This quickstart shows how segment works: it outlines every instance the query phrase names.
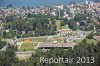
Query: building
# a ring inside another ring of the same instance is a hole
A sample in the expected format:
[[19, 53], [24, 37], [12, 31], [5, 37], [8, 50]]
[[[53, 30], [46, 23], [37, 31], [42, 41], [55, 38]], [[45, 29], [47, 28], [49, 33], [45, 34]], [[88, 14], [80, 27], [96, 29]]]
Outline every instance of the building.
[[49, 49], [53, 47], [56, 48], [62, 48], [66, 49], [70, 48], [74, 48], [75, 45], [78, 45], [74, 42], [68, 42], [64, 43], [55, 43], [57, 44], [53, 43], [38, 43], [38, 46], [36, 46], [40, 49]]
[[73, 31], [70, 29], [60, 29], [62, 30], [58, 30], [57, 33], [59, 36], [63, 36], [70, 35]]

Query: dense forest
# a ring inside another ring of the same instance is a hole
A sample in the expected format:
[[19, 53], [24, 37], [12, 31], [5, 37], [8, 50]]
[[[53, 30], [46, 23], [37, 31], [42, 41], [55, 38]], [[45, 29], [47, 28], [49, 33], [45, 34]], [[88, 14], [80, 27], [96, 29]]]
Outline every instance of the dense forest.
[[54, 19], [55, 17], [47, 15], [43, 15], [39, 14], [39, 15], [28, 14], [26, 18], [21, 17], [19, 18], [15, 18], [17, 17], [13, 15], [5, 17], [6, 23], [5, 27], [4, 25], [5, 29], [9, 29], [10, 30], [6, 35], [6, 32], [3, 33], [5, 38], [8, 38], [6, 37], [11, 38], [12, 38], [14, 34], [15, 35], [18, 37], [22, 34], [24, 35], [21, 37], [39, 36], [51, 35], [55, 34], [56, 28], [55, 22]]
[[6, 44], [7, 46], [7, 42], [1, 40], [2, 38], [0, 35], [0, 49], [2, 49]]

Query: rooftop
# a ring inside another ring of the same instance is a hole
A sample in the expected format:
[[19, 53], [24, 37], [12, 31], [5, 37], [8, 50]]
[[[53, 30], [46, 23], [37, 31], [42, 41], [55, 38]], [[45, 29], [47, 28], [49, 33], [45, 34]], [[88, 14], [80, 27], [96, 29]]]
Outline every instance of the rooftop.
[[60, 48], [65, 48], [72, 47], [72, 48], [76, 45], [78, 45], [74, 42], [68, 42], [64, 43], [55, 43], [57, 44], [49, 43], [40, 43], [38, 44], [38, 48], [49, 48], [53, 47]]

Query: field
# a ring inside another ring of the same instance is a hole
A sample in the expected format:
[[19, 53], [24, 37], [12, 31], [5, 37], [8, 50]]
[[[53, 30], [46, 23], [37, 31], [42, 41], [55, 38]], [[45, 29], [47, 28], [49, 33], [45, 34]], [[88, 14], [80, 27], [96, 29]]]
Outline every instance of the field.
[[56, 20], [56, 24], [57, 28], [56, 27], [57, 30], [64, 29], [68, 29], [68, 25], [62, 26], [61, 25], [61, 20]]
[[37, 45], [37, 43], [23, 43], [20, 49], [20, 51], [30, 51], [34, 50]]
[[[92, 39], [85, 39], [87, 40], [87, 44], [93, 44], [91, 43], [96, 44], [97, 42], [97, 41]], [[75, 42], [79, 44], [80, 43], [82, 42], [82, 39], [77, 40]]]
[[[34, 51], [35, 48], [36, 50], [38, 43], [39, 42], [50, 42], [52, 40], [48, 39], [52, 37], [51, 36], [49, 37], [44, 36], [46, 37], [41, 36], [43, 37], [35, 37], [29, 40], [31, 41], [27, 42], [23, 42], [19, 50], [20, 51]], [[53, 38], [58, 42], [62, 42], [62, 38], [61, 38], [58, 36], [54, 36], [51, 38]]]
[[32, 51], [37, 48], [36, 47], [38, 44], [38, 42], [46, 42], [47, 41], [47, 37], [36, 37], [29, 40], [31, 41], [28, 42], [23, 42], [19, 50], [20, 51]]
[[66, 26], [61, 26], [61, 29], [69, 29], [68, 26], [69, 25], [64, 25]]
[[56, 30], [60, 30], [61, 28], [60, 24], [61, 26], [61, 21], [60, 20], [56, 20], [56, 26], [57, 26]]

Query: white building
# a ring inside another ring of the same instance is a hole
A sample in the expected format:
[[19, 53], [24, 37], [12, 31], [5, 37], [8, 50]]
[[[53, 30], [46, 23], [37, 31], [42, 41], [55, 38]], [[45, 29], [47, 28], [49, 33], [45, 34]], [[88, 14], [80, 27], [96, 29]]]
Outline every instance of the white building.
[[57, 33], [59, 36], [65, 36], [71, 34], [73, 31], [70, 29], [60, 29], [62, 30], [58, 30]]

